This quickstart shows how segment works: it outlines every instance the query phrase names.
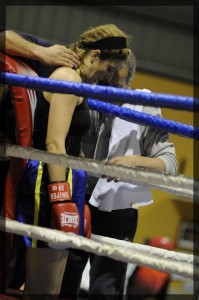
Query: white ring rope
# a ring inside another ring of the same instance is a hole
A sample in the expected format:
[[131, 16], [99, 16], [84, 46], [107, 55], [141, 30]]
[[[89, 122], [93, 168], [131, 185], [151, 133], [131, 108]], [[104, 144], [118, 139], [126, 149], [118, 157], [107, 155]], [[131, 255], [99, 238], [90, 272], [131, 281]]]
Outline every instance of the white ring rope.
[[55, 154], [40, 150], [29, 148], [24, 147], [0, 142], [0, 157], [14, 157], [37, 160], [41, 161], [45, 163], [49, 163], [66, 166], [75, 169], [82, 169], [95, 174], [99, 175], [116, 176], [125, 179], [127, 179], [134, 183], [142, 186], [146, 186], [160, 190], [163, 190], [173, 194], [175, 194], [186, 197], [191, 198], [199, 199], [199, 180], [194, 180], [190, 177], [186, 177], [182, 175], [175, 176], [169, 175], [163, 172], [154, 172], [150, 170], [146, 170], [139, 168], [130, 168], [117, 165], [109, 165], [100, 161], [65, 155]]
[[199, 257], [188, 254], [183, 253], [179, 253], [177, 252], [159, 248], [153, 247], [151, 246], [138, 244], [134, 243], [130, 243], [126, 241], [116, 239], [98, 235], [92, 234], [91, 238], [95, 241], [103, 243], [110, 244], [117, 246], [118, 245], [122, 246], [126, 249], [130, 249], [134, 251], [142, 252], [153, 256], [157, 256], [163, 258], [180, 262], [184, 262], [190, 264], [194, 264], [199, 266]]
[[195, 278], [199, 278], [199, 268], [185, 262], [171, 261], [164, 258], [157, 258], [151, 255], [145, 254], [144, 255], [136, 251], [132, 251], [119, 245], [115, 245], [100, 243], [96, 241], [88, 239], [84, 237], [76, 235], [72, 233], [65, 233], [60, 231], [47, 228], [24, 224], [12, 220], [6, 219], [0, 217], [0, 230], [16, 234], [23, 235], [30, 237], [37, 240], [41, 240], [54, 245], [64, 248], [63, 246], [68, 247], [79, 249], [93, 253], [103, 256], [110, 257], [113, 259], [129, 263], [133, 263], [139, 265], [143, 265], [162, 271], [170, 273], [174, 273], [185, 277], [193, 279], [193, 275]]

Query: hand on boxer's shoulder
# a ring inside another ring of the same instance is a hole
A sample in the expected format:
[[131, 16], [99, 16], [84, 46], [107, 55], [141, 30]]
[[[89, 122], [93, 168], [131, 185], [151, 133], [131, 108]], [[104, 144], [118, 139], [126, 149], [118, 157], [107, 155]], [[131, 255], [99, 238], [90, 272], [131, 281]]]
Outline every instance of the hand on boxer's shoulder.
[[42, 63], [53, 66], [61, 66], [70, 67], [75, 69], [79, 66], [80, 62], [78, 57], [76, 53], [70, 49], [66, 48], [65, 46], [56, 44], [57, 45], [55, 45], [48, 47], [42, 47], [42, 51], [40, 51], [39, 55], [39, 59]]

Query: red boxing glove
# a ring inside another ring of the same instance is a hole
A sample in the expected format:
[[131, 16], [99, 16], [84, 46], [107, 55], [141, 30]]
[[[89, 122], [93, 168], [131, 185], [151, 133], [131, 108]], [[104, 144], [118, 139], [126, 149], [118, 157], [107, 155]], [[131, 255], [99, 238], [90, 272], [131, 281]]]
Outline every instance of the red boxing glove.
[[51, 205], [52, 203], [51, 216], [51, 224], [53, 229], [58, 229], [65, 232], [72, 232], [78, 235], [80, 218], [79, 213], [76, 204], [71, 201], [71, 196], [69, 183], [67, 182], [55, 182], [48, 185], [49, 198]]
[[91, 218], [90, 209], [88, 205], [86, 203], [84, 206], [84, 231], [85, 237], [90, 238], [91, 236]]

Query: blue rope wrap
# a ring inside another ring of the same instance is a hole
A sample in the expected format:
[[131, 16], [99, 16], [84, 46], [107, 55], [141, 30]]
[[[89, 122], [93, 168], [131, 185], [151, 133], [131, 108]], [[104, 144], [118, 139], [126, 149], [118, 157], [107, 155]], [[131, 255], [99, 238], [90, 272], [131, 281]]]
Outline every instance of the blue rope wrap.
[[92, 99], [88, 99], [88, 103], [89, 107], [91, 110], [95, 110], [99, 112], [104, 113], [115, 116], [127, 121], [134, 122], [134, 123], [153, 127], [165, 130], [172, 133], [191, 138], [195, 139], [199, 139], [199, 128], [197, 127], [193, 127], [190, 125], [185, 124], [177, 122], [156, 116], [153, 116], [149, 114], [145, 113], [138, 112], [129, 108], [127, 108], [96, 100]]
[[193, 111], [199, 111], [199, 100], [197, 97], [193, 102], [193, 97], [180, 96], [176, 95], [172, 95], [157, 93], [148, 93], [127, 89], [111, 87], [99, 86], [84, 83], [68, 82], [64, 81], [38, 77], [22, 75], [15, 74], [4, 72], [0, 72], [0, 83], [4, 84], [24, 87], [32, 89], [41, 90], [60, 93], [67, 93], [85, 97], [92, 97], [110, 102], [115, 100], [127, 103], [134, 104], [138, 104], [148, 106], [171, 108], [179, 110]]

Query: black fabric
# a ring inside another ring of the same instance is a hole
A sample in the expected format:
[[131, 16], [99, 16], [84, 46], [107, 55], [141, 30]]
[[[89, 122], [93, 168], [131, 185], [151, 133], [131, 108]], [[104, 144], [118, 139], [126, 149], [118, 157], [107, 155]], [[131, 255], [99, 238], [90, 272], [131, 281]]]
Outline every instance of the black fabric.
[[[117, 299], [119, 300], [123, 298], [123, 292], [124, 288], [125, 278], [127, 267], [127, 263], [122, 262], [109, 258], [92, 254], [91, 255], [91, 262], [90, 283], [89, 295], [88, 299]], [[92, 223], [92, 233], [95, 234], [132, 242], [137, 228], [138, 214], [138, 210], [132, 209], [114, 210], [110, 212], [106, 212], [98, 210], [97, 208], [90, 205], [91, 212], [92, 218], [96, 221]]]
[[12, 98], [9, 90], [7, 86], [6, 85], [1, 96], [0, 101], [0, 133], [4, 135], [10, 142], [15, 143], [16, 143], [15, 127], [16, 122], [15, 119], [14, 108], [12, 102]]
[[94, 156], [95, 149], [99, 133], [100, 119], [100, 113], [96, 111], [91, 110], [89, 111], [90, 115], [90, 119], [91, 121], [89, 129], [86, 135], [83, 137], [82, 142], [82, 150], [86, 158], [91, 158], [91, 160]]
[[125, 280], [125, 276], [127, 268], [127, 264], [123, 262], [117, 261], [116, 260], [101, 256], [97, 256], [95, 257], [91, 256], [91, 262], [90, 283], [90, 287], [89, 292], [88, 299], [106, 299], [123, 300], [123, 289]]
[[[124, 287], [127, 264], [116, 260], [101, 256], [86, 253], [83, 251], [71, 249], [68, 258], [61, 290], [60, 295], [67, 298], [76, 299], [79, 292], [80, 281], [89, 256], [91, 265], [90, 274], [90, 286], [88, 299], [107, 299], [122, 300]], [[134, 209], [115, 210], [111, 212], [100, 211], [95, 207], [89, 204], [91, 211], [91, 220], [95, 220], [92, 223], [92, 233], [127, 241], [132, 242], [137, 228], [138, 215], [138, 211]]]
[[[83, 135], [85, 135], [90, 124], [90, 119], [88, 105], [86, 100], [84, 99], [82, 103], [78, 106], [76, 106], [72, 119], [68, 135], [65, 143], [66, 147], [66, 151], [68, 155], [79, 156], [81, 147], [81, 142]], [[37, 94], [38, 96], [37, 107], [36, 107], [34, 123], [33, 144], [35, 148], [42, 150], [46, 149], [45, 143], [47, 131], [48, 118], [49, 110], [49, 104], [44, 98], [42, 92], [41, 92]]]
[[116, 37], [112, 36], [114, 37], [109, 37], [103, 38], [99, 40], [92, 42], [82, 42], [81, 46], [82, 48], [91, 49], [108, 50], [122, 49], [127, 48], [127, 41], [125, 37]]
[[10, 163], [9, 159], [8, 161], [0, 161], [0, 213], [3, 207], [4, 191], [5, 185], [6, 175], [8, 171]]
[[70, 249], [67, 261], [66, 268], [64, 274], [61, 288], [60, 292], [60, 296], [69, 299], [77, 299], [78, 297], [83, 272], [89, 258], [89, 252], [84, 252], [86, 251], [75, 249]]
[[9, 286], [15, 289], [20, 289], [20, 287], [24, 284], [25, 280], [26, 271], [25, 262], [26, 248], [24, 245], [23, 236], [15, 235], [14, 238], [14, 243], [15, 247], [13, 253], [12, 261], [10, 263], [9, 267], [10, 271], [12, 274], [10, 281]]
[[118, 239], [120, 240], [133, 241], [134, 236], [136, 231], [137, 225], [138, 214], [138, 210], [132, 209], [133, 208], [125, 209], [114, 210], [110, 212], [109, 212], [98, 210], [99, 209], [91, 205], [90, 206], [92, 218], [96, 221], [92, 223], [92, 233], [95, 234], [109, 237]]

